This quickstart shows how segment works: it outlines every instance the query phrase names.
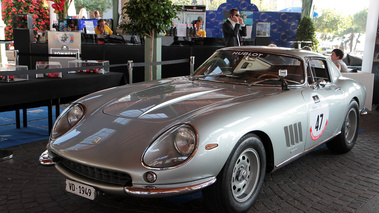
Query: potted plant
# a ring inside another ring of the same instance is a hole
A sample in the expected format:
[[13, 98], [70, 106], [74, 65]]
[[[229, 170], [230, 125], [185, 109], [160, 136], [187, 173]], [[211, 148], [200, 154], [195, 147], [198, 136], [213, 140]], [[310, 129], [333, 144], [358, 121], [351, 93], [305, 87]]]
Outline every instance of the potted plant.
[[[314, 51], [317, 51], [318, 47], [318, 42], [315, 35], [315, 28], [314, 24], [312, 20], [309, 16], [304, 16], [301, 20], [298, 26], [298, 28], [296, 34], [296, 41], [300, 42], [301, 41], [310, 41], [313, 43], [310, 45]], [[298, 44], [297, 45], [302, 45], [300, 44], [302, 43]], [[296, 47], [296, 43], [295, 46]]]
[[[138, 35], [139, 37], [146, 38], [145, 45], [145, 62], [148, 54], [149, 62], [153, 62], [154, 48], [154, 42], [160, 33], [162, 33], [166, 31], [173, 25], [172, 20], [177, 17], [177, 12], [181, 10], [181, 7], [173, 4], [171, 0], [130, 0], [125, 3], [122, 9], [123, 13], [123, 19], [127, 18], [129, 20], [127, 22], [120, 25], [120, 28], [125, 32], [130, 33], [133, 35]], [[153, 73], [152, 66], [149, 66], [149, 70], [147, 73], [145, 70], [145, 80], [153, 80]]]

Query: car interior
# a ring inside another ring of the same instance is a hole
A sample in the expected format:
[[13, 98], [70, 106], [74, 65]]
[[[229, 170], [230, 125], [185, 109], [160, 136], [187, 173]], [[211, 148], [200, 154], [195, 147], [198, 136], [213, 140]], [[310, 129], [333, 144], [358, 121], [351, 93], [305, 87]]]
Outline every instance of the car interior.
[[309, 60], [308, 73], [308, 82], [311, 83], [318, 81], [320, 79], [322, 79], [326, 81], [326, 82], [330, 82], [330, 78], [327, 67], [325, 61], [324, 61], [320, 59], [311, 59]]

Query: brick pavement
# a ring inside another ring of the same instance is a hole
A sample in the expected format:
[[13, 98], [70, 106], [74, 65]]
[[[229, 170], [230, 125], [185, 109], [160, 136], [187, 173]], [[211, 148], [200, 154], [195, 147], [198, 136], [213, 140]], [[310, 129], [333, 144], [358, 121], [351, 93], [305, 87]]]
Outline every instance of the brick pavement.
[[[366, 212], [379, 212], [379, 158], [377, 154], [379, 150], [377, 122], [379, 118], [379, 112], [374, 112], [362, 118], [360, 129], [365, 130], [359, 134], [357, 143], [351, 152], [341, 155], [334, 155], [325, 147], [311, 153], [272, 173], [267, 175], [261, 192], [250, 212]], [[39, 155], [45, 150], [46, 141], [42, 141], [9, 148], [14, 154], [14, 159], [0, 162], [0, 212], [87, 212], [174, 212], [178, 213], [193, 212], [208, 212], [203, 205], [200, 192], [194, 195], [165, 199], [149, 199], [127, 198], [109, 195], [98, 197], [94, 202], [65, 192], [64, 187], [65, 178], [56, 171], [54, 167], [44, 166], [39, 165], [38, 160]]]

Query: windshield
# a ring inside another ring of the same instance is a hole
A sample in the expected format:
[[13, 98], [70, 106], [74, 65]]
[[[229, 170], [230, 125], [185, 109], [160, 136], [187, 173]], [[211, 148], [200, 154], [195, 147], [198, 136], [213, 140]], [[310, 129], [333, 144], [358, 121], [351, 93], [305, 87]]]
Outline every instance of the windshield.
[[198, 68], [194, 74], [194, 76], [204, 80], [225, 82], [229, 83], [240, 83], [252, 85], [270, 85], [281, 86], [281, 76], [287, 81], [288, 85], [299, 85], [305, 83], [304, 67], [301, 60], [296, 58], [280, 55], [243, 51], [227, 50], [229, 51], [217, 51], [206, 61]]

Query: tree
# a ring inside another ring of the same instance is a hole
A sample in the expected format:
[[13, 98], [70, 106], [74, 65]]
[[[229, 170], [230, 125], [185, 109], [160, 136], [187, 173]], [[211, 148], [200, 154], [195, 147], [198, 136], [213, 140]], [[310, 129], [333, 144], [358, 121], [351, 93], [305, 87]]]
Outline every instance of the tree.
[[75, 0], [75, 7], [79, 9], [84, 8], [86, 8], [87, 11], [91, 11], [98, 10], [100, 14], [104, 13], [106, 11], [111, 8], [112, 8], [112, 0], [99, 0], [93, 1], [95, 0]]
[[[365, 33], [367, 18], [368, 13], [367, 9], [365, 9], [355, 14], [354, 14], [352, 18], [350, 18], [351, 22], [350, 26], [344, 30], [341, 34], [342, 35], [344, 35], [349, 34], [347, 42], [346, 42], [349, 46], [350, 52], [353, 52], [356, 48], [357, 44], [360, 43], [359, 39], [362, 33]], [[355, 39], [355, 46], [353, 49], [354, 40]], [[355, 38], [356, 34], [358, 34], [356, 38], [356, 40]]]
[[[367, 15], [367, 8], [351, 16], [344, 17], [340, 14], [333, 10], [328, 9], [326, 10], [322, 10], [322, 15], [315, 19], [315, 24], [317, 31], [322, 34], [322, 40], [332, 40], [336, 38], [340, 39], [340, 49], [346, 49], [347, 45], [350, 51], [350, 52], [355, 50], [360, 38], [361, 34], [365, 32], [366, 27]], [[355, 41], [355, 46], [353, 45]]]
[[304, 16], [301, 20], [298, 26], [298, 28], [296, 34], [296, 41], [312, 41], [312, 49], [315, 51], [317, 51], [318, 47], [318, 42], [315, 35], [315, 27], [313, 22], [311, 18], [307, 16]]
[[344, 19], [341, 14], [337, 13], [335, 10], [329, 9], [325, 9], [321, 11], [322, 15], [314, 19], [315, 28], [316, 28], [318, 32], [322, 34], [322, 40], [327, 40], [328, 36], [328, 34], [332, 34], [336, 35], [341, 27], [344, 23], [343, 22]]
[[[124, 32], [135, 34], [141, 37], [150, 37], [150, 62], [154, 61], [153, 60], [154, 46], [154, 39], [158, 34], [166, 31], [173, 25], [172, 20], [177, 17], [177, 12], [181, 10], [181, 6], [176, 6], [169, 0], [130, 0], [125, 3], [122, 9], [124, 18], [128, 18], [129, 22], [121, 24], [120, 27]], [[153, 74], [152, 71], [152, 65], [149, 67], [150, 79], [151, 81]]]
[[[5, 38], [8, 40], [13, 40], [13, 21], [17, 21], [20, 26], [15, 27], [25, 28], [26, 24], [26, 19], [25, 14], [33, 14], [33, 30], [35, 34], [39, 31], [45, 31], [49, 29], [49, 23], [50, 25], [48, 7], [44, 0], [26, 0], [20, 1], [6, 0], [2, 0], [2, 17], [4, 22], [6, 26], [5, 29]], [[14, 16], [16, 20], [12, 20]]]

